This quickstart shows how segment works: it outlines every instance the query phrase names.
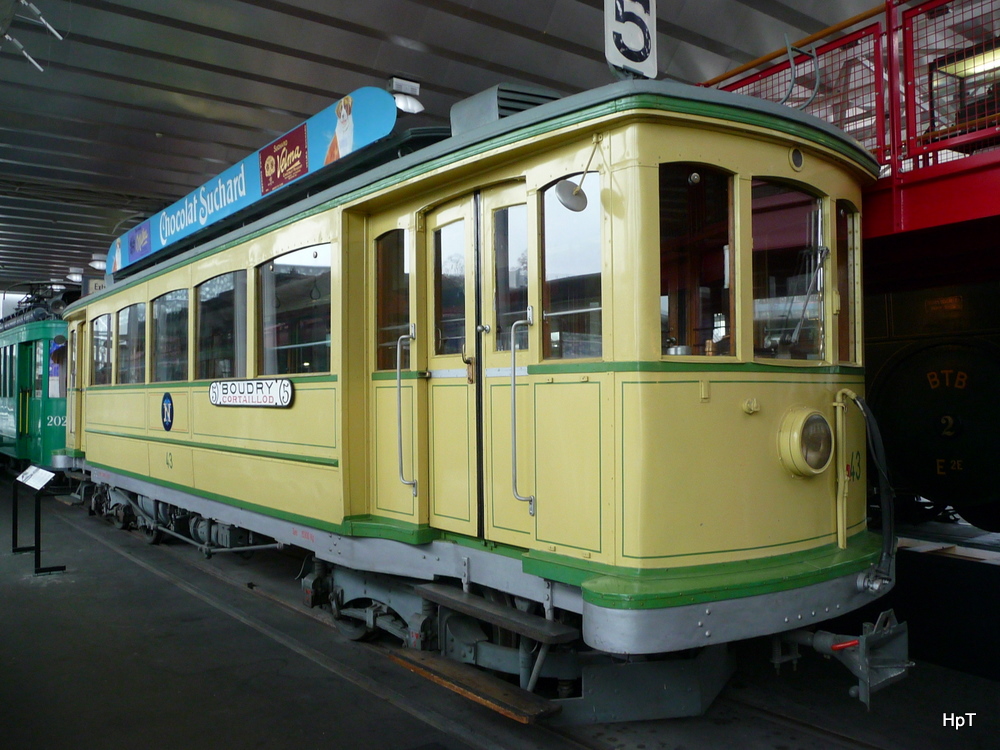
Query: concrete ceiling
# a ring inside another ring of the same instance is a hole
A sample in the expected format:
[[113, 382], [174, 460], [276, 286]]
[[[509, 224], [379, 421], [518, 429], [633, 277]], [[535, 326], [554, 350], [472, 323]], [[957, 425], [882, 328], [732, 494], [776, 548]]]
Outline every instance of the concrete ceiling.
[[[34, 0], [34, 4], [63, 40], [56, 39], [22, 0], [0, 0], [0, 288], [17, 282], [64, 278], [71, 267], [86, 267], [93, 254], [105, 254], [114, 238], [359, 86], [383, 86], [394, 75], [420, 82], [425, 113], [400, 117], [398, 128], [447, 124], [449, 109], [456, 101], [503, 81], [536, 84], [569, 94], [613, 81], [603, 54], [603, 0], [159, 0]], [[659, 77], [698, 83], [785, 46], [785, 34], [793, 42], [874, 7], [878, 0], [658, 0]], [[45, 71], [41, 72], [19, 51], [18, 42]], [[10, 12], [16, 13], [11, 22], [5, 40], [2, 26]]]

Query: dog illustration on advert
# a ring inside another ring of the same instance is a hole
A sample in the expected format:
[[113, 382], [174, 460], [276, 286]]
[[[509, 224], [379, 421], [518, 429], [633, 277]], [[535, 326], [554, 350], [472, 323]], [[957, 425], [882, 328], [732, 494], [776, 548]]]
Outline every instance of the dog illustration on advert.
[[353, 149], [354, 124], [352, 115], [353, 101], [351, 96], [346, 96], [336, 104], [337, 125], [335, 133], [327, 151], [324, 163], [328, 164], [350, 153]]

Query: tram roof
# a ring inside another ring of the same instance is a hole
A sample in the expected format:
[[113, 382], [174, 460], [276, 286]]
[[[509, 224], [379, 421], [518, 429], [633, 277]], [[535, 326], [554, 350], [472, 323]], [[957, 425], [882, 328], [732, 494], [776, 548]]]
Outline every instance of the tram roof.
[[[878, 163], [857, 141], [824, 120], [788, 107], [757, 98], [674, 82], [637, 79], [619, 82], [542, 104], [449, 137], [445, 128], [423, 128], [391, 135], [324, 169], [284, 193], [261, 200], [220, 225], [206, 228], [184, 241], [160, 251], [159, 256], [123, 275], [108, 286], [107, 292], [157, 274], [166, 267], [178, 265], [330, 203], [361, 197], [386, 185], [419, 176], [423, 172], [546, 132], [587, 122], [611, 114], [640, 109], [649, 109], [703, 117], [781, 132], [834, 150], [873, 178], [878, 174]], [[86, 302], [104, 295], [102, 291], [81, 301]], [[414, 147], [414, 151], [398, 157], [399, 151]], [[79, 301], [67, 310], [81, 306]]]

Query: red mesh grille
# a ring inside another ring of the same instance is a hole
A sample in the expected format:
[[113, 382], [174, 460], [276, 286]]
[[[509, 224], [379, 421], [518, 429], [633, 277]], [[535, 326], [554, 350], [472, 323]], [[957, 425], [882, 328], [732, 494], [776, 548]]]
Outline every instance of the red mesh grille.
[[[725, 90], [787, 104], [832, 123], [851, 135], [883, 162], [888, 161], [887, 144], [887, 124], [882, 90], [883, 68], [880, 23], [866, 28], [819, 47], [815, 62], [811, 55], [800, 54], [795, 57], [794, 71], [788, 60], [760, 73], [756, 73], [722, 87]], [[817, 61], [820, 73], [817, 81]]]
[[905, 93], [905, 156], [910, 157], [937, 151], [937, 161], [949, 160], [996, 147], [1000, 142], [998, 115], [1000, 111], [1000, 90], [996, 84], [1000, 67], [1000, 44], [996, 35], [1000, 28], [1000, 8], [995, 0], [931, 0], [902, 14]]

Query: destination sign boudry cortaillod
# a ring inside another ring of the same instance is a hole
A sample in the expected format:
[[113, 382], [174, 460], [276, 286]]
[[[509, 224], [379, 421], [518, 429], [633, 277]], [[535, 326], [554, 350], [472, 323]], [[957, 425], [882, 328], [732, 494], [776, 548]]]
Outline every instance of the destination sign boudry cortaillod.
[[243, 406], [285, 408], [291, 405], [295, 389], [290, 379], [256, 379], [254, 380], [229, 380], [212, 382], [209, 391], [210, 403], [215, 406]]
[[112, 274], [246, 208], [262, 198], [390, 134], [396, 122], [396, 104], [391, 94], [376, 87], [364, 87], [349, 94], [284, 135], [231, 167], [172, 205], [133, 228], [112, 243], [107, 260], [107, 272]]

